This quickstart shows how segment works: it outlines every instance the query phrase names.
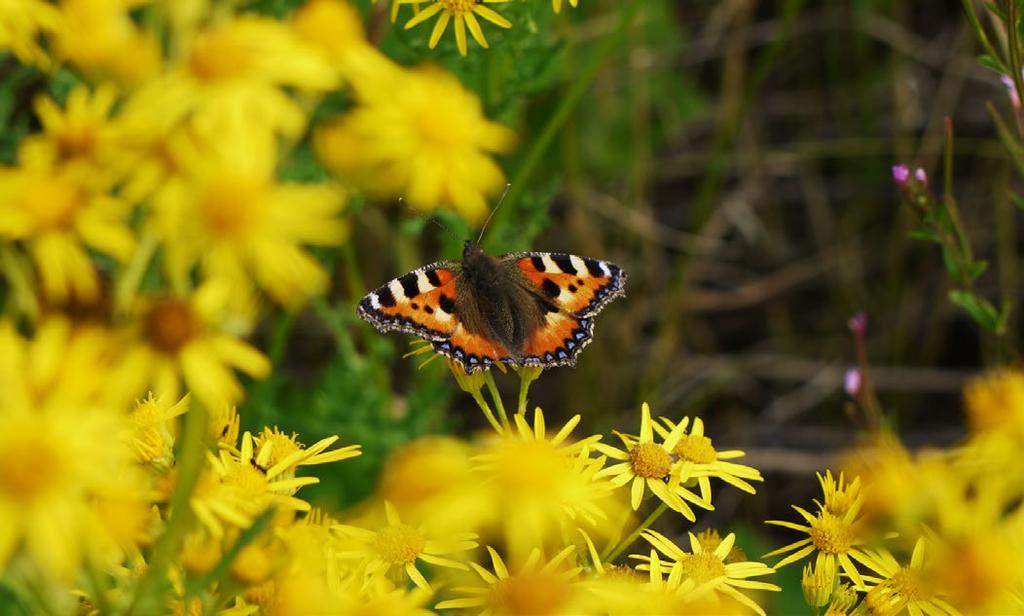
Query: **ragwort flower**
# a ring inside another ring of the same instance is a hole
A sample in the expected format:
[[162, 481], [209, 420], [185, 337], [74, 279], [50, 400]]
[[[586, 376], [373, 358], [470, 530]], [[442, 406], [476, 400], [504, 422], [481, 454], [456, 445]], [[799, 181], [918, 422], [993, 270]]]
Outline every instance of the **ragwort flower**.
[[39, 33], [46, 31], [53, 31], [59, 22], [59, 12], [51, 3], [38, 0], [9, 0], [0, 4], [0, 50], [10, 51], [22, 62], [38, 65], [45, 68], [49, 66], [49, 58], [38, 42]]
[[565, 614], [577, 612], [574, 608], [583, 598], [577, 578], [582, 569], [578, 567], [570, 567], [566, 561], [576, 548], [570, 545], [544, 563], [540, 551], [535, 548], [515, 573], [511, 574], [502, 557], [489, 545], [487, 549], [491, 557], [493, 573], [475, 563], [469, 563], [480, 577], [478, 585], [452, 588], [453, 592], [465, 596], [437, 603], [436, 609], [459, 609], [470, 608], [479, 609], [480, 615]]
[[598, 443], [594, 445], [595, 449], [614, 459], [624, 461], [601, 470], [598, 476], [612, 476], [612, 484], [617, 487], [631, 483], [631, 505], [634, 510], [638, 509], [647, 488], [661, 501], [690, 520], [695, 520], [695, 514], [687, 501], [709, 510], [713, 508], [710, 502], [695, 494], [681, 484], [690, 477], [679, 475], [672, 456], [677, 445], [684, 434], [685, 424], [680, 424], [667, 434], [662, 443], [655, 443], [653, 426], [648, 403], [643, 403], [639, 439], [619, 434], [625, 450]]
[[188, 298], [169, 296], [139, 299], [138, 320], [126, 330], [128, 341], [121, 370], [124, 378], [137, 384], [137, 390], [145, 390], [147, 386], [158, 396], [179, 397], [183, 380], [196, 399], [211, 409], [219, 409], [226, 404], [233, 404], [241, 398], [243, 391], [232, 369], [236, 368], [256, 378], [262, 378], [269, 374], [270, 362], [261, 352], [229, 332], [225, 327], [230, 289], [223, 281], [211, 281], [204, 284]]
[[[467, 46], [466, 29], [483, 49], [489, 46], [477, 19], [478, 16], [502, 28], [510, 28], [513, 24], [498, 13], [486, 6], [485, 3], [502, 3], [508, 0], [435, 0], [429, 6], [422, 10], [405, 24], [405, 29], [411, 28], [433, 17], [439, 16], [430, 35], [429, 48], [434, 49], [447, 27], [449, 21], [453, 20], [457, 47], [459, 52], [464, 58], [467, 54]], [[405, 4], [419, 4], [423, 0], [393, 0], [396, 5]]]
[[486, 195], [499, 192], [506, 182], [502, 171], [489, 154], [508, 152], [515, 137], [510, 129], [489, 121], [484, 115], [479, 98], [463, 87], [455, 77], [435, 67], [411, 69], [394, 69], [356, 90], [358, 105], [338, 120], [321, 126], [314, 135], [315, 150], [328, 168], [353, 182], [362, 190], [377, 198], [404, 197], [412, 208], [427, 213], [439, 207], [452, 206], [469, 221], [477, 224], [488, 211]]
[[[696, 595], [709, 594], [714, 596], [704, 600], [714, 606], [735, 601], [762, 616], [766, 613], [755, 601], [738, 589], [780, 591], [780, 587], [774, 584], [748, 579], [773, 574], [775, 570], [757, 561], [735, 561], [730, 558], [735, 542], [735, 534], [731, 533], [714, 546], [706, 546], [691, 532], [689, 536], [691, 552], [685, 552], [665, 536], [655, 531], [645, 530], [642, 535], [655, 549], [673, 561], [672, 568], [679, 567], [683, 578], [695, 581]], [[645, 556], [633, 556], [641, 560], [650, 560]], [[637, 568], [648, 568], [649, 564]]]
[[135, 246], [134, 234], [125, 222], [131, 211], [129, 204], [109, 194], [104, 186], [94, 186], [94, 179], [72, 169], [57, 169], [24, 166], [0, 169], [0, 239], [23, 241], [35, 265], [44, 295], [59, 303], [73, 297], [85, 303], [95, 301], [100, 293], [100, 282], [86, 249], [91, 248], [123, 262], [131, 256]]
[[[727, 461], [746, 455], [743, 451], [737, 450], [718, 451], [713, 445], [711, 439], [705, 435], [703, 421], [699, 418], [694, 418], [691, 426], [689, 417], [685, 417], [678, 425], [682, 427], [683, 433], [673, 451], [678, 457], [679, 474], [695, 479], [701, 491], [701, 498], [707, 502], [711, 501], [710, 477], [717, 478], [747, 493], [753, 494], [757, 491], [748, 481], [763, 481], [761, 474], [756, 468]], [[654, 422], [653, 428], [663, 439], [667, 439], [672, 430], [676, 429], [677, 424], [670, 419], [662, 417], [665, 428]]]
[[926, 552], [927, 540], [920, 536], [915, 543], [909, 564], [903, 567], [887, 549], [867, 550], [868, 558], [864, 565], [879, 577], [865, 576], [866, 582], [873, 584], [863, 600], [871, 614], [896, 614], [906, 610], [911, 616], [932, 615], [955, 615], [960, 613], [946, 601], [938, 596], [938, 590], [926, 571]]
[[359, 550], [343, 552], [339, 555], [366, 559], [365, 567], [366, 575], [371, 577], [379, 575], [387, 576], [395, 569], [402, 571], [419, 588], [432, 593], [432, 587], [416, 566], [417, 559], [432, 565], [464, 570], [468, 569], [464, 563], [442, 555], [471, 550], [477, 546], [475, 533], [453, 533], [447, 536], [438, 536], [430, 533], [424, 528], [403, 524], [397, 511], [391, 503], [385, 501], [384, 506], [387, 525], [375, 532], [351, 525], [334, 525], [334, 529], [342, 534], [355, 539], [362, 544]]
[[197, 262], [205, 277], [225, 279], [241, 285], [251, 279], [281, 305], [294, 308], [327, 288], [327, 276], [319, 262], [303, 248], [303, 244], [336, 245], [344, 239], [348, 228], [339, 215], [345, 204], [345, 195], [338, 187], [328, 184], [279, 183], [275, 181], [276, 148], [269, 137], [255, 128], [228, 132], [215, 142], [205, 142], [201, 149], [195, 142], [183, 141], [178, 144], [183, 150], [178, 157], [185, 166], [180, 176], [167, 183], [154, 199], [155, 223], [167, 251], [166, 264], [173, 281], [186, 281]]

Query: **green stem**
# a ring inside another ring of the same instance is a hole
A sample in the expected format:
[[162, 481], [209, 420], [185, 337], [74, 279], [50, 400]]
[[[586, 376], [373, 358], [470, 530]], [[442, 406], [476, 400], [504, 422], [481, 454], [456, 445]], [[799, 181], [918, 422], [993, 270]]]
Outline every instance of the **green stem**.
[[479, 390], [474, 392], [470, 392], [472, 397], [482, 411], [488, 421], [498, 434], [505, 434], [504, 430], [502, 426], [495, 417], [492, 410]]
[[262, 512], [251, 525], [240, 534], [235, 542], [222, 556], [216, 565], [203, 576], [189, 581], [186, 585], [184, 601], [184, 605], [188, 606], [190, 598], [199, 594], [203, 589], [210, 588], [215, 584], [225, 578], [231, 565], [235, 560], [242, 549], [248, 545], [260, 535], [269, 525], [275, 510], [271, 507]]
[[143, 278], [158, 244], [155, 234], [151, 233], [145, 233], [131, 260], [119, 279], [115, 293], [115, 310], [119, 313], [126, 311], [133, 297], [139, 290]]
[[1018, 13], [1017, 0], [1008, 0], [1006, 9], [1008, 57], [1010, 76], [1012, 79], [1018, 96], [1024, 95], [1024, 76], [1022, 76], [1022, 66], [1021, 53], [1019, 41], [1018, 22]]
[[208, 411], [200, 404], [195, 404], [185, 416], [179, 450], [175, 456], [177, 464], [177, 478], [171, 501], [169, 521], [163, 534], [158, 538], [150, 556], [148, 568], [136, 588], [134, 600], [129, 610], [129, 614], [152, 614], [165, 612], [165, 596], [169, 587], [168, 570], [193, 519], [190, 500], [203, 468], [207, 449], [205, 440], [208, 427]]
[[509, 191], [505, 198], [504, 207], [497, 211], [492, 222], [493, 227], [503, 226], [503, 222], [514, 215], [515, 204], [519, 201], [529, 185], [530, 179], [553, 140], [592, 83], [600, 69], [611, 54], [620, 44], [631, 26], [639, 10], [645, 3], [640, 0], [632, 0], [624, 5], [618, 27], [612, 35], [604, 38], [588, 59], [576, 79], [569, 88], [533, 143], [513, 177]]
[[657, 508], [639, 525], [635, 528], [633, 532], [617, 545], [614, 550], [610, 550], [610, 553], [602, 557], [602, 562], [612, 562], [627, 548], [634, 543], [641, 533], [654, 523], [668, 508], [666, 503], [660, 502]]
[[502, 424], [506, 429], [510, 428], [509, 420], [499, 391], [498, 390], [491, 371], [488, 370], [485, 374], [485, 382], [489, 392], [497, 410]]

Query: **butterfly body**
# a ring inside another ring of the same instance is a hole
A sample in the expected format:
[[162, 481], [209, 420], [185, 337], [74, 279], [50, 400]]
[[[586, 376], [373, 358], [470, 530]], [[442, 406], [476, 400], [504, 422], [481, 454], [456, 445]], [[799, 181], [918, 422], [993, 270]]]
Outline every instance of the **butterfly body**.
[[557, 253], [523, 252], [493, 257], [484, 253], [476, 243], [466, 242], [461, 262], [439, 262], [428, 265], [393, 280], [365, 296], [358, 305], [357, 313], [381, 331], [402, 331], [420, 336], [432, 342], [434, 350], [457, 362], [468, 372], [485, 369], [498, 362], [519, 366], [539, 366], [574, 365], [578, 354], [592, 339], [594, 315], [613, 299], [624, 294], [626, 275], [619, 267], [606, 261]]

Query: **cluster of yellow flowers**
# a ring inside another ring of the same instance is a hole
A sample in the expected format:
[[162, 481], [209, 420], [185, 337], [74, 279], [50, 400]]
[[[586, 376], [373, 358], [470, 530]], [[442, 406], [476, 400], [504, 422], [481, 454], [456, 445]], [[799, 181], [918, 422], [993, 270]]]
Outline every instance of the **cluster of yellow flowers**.
[[872, 614], [1007, 614], [1024, 612], [1024, 561], [1020, 556], [1024, 543], [1024, 468], [1020, 463], [1020, 451], [1024, 443], [1024, 373], [1006, 370], [978, 377], [966, 386], [965, 397], [970, 436], [964, 444], [950, 450], [934, 449], [912, 453], [894, 438], [884, 436], [848, 453], [838, 480], [830, 471], [819, 478], [824, 495], [812, 511], [793, 506], [803, 522], [772, 521], [768, 522], [805, 534], [805, 538], [766, 555], [789, 554], [774, 566], [779, 567], [813, 556], [803, 569], [803, 593], [809, 606], [830, 616]]

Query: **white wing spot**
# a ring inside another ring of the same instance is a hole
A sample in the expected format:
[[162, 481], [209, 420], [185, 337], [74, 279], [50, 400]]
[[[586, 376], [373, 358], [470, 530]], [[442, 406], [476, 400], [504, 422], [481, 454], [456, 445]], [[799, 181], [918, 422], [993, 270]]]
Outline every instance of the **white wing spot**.
[[435, 288], [430, 282], [427, 277], [424, 271], [420, 270], [417, 274], [417, 285], [420, 293], [422, 294], [427, 293]]
[[380, 310], [381, 306], [378, 295], [375, 293], [371, 293], [369, 296], [371, 306], [375, 310]]
[[549, 255], [544, 255], [541, 257], [544, 265], [545, 272], [560, 272], [561, 270]]
[[408, 299], [405, 294], [402, 286], [400, 282], [396, 279], [389, 282], [388, 287], [395, 298], [397, 302], [404, 301]]
[[603, 273], [606, 277], [610, 277], [613, 275], [612, 274], [606, 262], [602, 261], [599, 261], [599, 265]]
[[570, 261], [577, 274], [581, 272], [586, 272], [587, 270], [585, 263], [580, 257], [573, 255], [570, 256]]

